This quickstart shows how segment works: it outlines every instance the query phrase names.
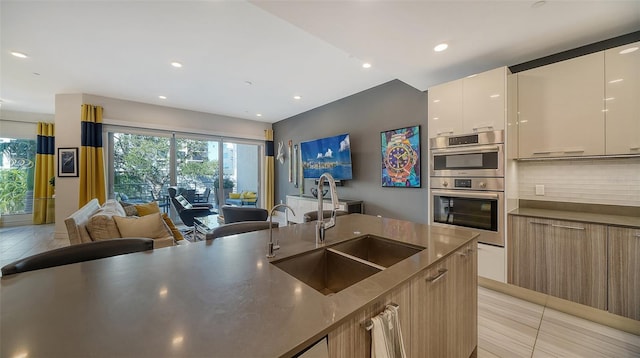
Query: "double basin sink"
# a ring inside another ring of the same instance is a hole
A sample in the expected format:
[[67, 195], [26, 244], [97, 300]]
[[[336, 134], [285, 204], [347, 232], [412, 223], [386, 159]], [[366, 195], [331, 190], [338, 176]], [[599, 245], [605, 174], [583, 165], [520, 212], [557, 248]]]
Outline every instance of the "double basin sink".
[[271, 263], [287, 273], [318, 291], [326, 295], [334, 294], [423, 250], [425, 248], [372, 235], [366, 235], [317, 250], [278, 260]]

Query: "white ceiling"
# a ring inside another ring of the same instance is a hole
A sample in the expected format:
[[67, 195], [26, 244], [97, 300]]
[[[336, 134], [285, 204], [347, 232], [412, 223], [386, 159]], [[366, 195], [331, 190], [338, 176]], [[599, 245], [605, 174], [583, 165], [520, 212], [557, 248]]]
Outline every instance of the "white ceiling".
[[[44, 1], [2, 1], [0, 5], [1, 34], [0, 95], [3, 110], [43, 113], [54, 113], [54, 95], [60, 93], [85, 93], [268, 122], [275, 122], [397, 78], [422, 91], [429, 86], [500, 66], [516, 64], [591, 43], [640, 30], [640, 1], [548, 1], [542, 6], [533, 6], [534, 1], [252, 1]], [[447, 41], [449, 50], [435, 54], [433, 46]], [[27, 60], [10, 55], [11, 50], [27, 53]], [[169, 64], [179, 60], [185, 67], [178, 69]], [[363, 69], [360, 65], [365, 61], [372, 63], [373, 68]]]

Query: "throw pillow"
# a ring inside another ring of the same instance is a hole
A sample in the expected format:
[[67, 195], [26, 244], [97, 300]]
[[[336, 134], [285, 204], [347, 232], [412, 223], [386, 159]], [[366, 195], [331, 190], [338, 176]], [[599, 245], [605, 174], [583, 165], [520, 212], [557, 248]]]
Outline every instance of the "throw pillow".
[[229, 198], [232, 199], [239, 199], [241, 197], [241, 193], [229, 193]]
[[143, 237], [155, 239], [170, 237], [173, 237], [167, 228], [160, 214], [161, 213], [154, 213], [140, 217], [122, 217], [114, 216], [113, 218], [119, 230], [122, 237]]
[[136, 204], [135, 207], [138, 213], [138, 216], [145, 216], [154, 213], [160, 213], [160, 209], [157, 202], [153, 201], [145, 204]]
[[89, 234], [94, 241], [105, 240], [117, 238], [121, 237], [119, 230], [113, 218], [116, 215], [111, 215], [98, 212], [94, 216], [90, 217], [86, 225], [86, 228]]
[[101, 206], [101, 210], [117, 213], [120, 216], [126, 216], [126, 214], [122, 206], [114, 199], [109, 199]]
[[107, 202], [87, 221], [86, 228], [89, 234], [93, 240], [101, 240], [112, 239], [121, 237], [120, 233], [116, 224], [112, 218], [116, 216], [125, 216], [124, 209], [114, 200], [107, 200]]
[[165, 223], [168, 227], [173, 235], [174, 239], [177, 241], [183, 240], [184, 238], [182, 234], [177, 228], [167, 213], [162, 213], [162, 217]]
[[120, 201], [119, 203], [123, 208], [126, 214], [126, 216], [138, 216], [138, 213], [134, 204], [128, 203], [127, 203]]

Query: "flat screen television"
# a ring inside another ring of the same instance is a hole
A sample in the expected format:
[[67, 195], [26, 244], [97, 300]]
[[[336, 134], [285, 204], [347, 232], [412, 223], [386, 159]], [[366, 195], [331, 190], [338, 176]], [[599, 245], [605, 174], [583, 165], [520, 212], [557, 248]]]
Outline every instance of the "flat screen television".
[[300, 143], [303, 174], [303, 178], [315, 179], [319, 178], [323, 173], [328, 172], [337, 180], [348, 180], [352, 179], [352, 168], [350, 144], [349, 134], [341, 134], [335, 136], [308, 141]]

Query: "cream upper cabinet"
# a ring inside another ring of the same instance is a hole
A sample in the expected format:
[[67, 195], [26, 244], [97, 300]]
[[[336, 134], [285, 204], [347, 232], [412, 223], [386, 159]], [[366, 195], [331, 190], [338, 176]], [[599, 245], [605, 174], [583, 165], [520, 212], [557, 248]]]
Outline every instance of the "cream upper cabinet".
[[519, 146], [518, 150], [520, 158], [578, 156], [604, 154], [604, 89], [603, 81], [604, 75], [604, 52], [600, 52], [536, 68], [518, 73]]
[[605, 115], [606, 127], [605, 132], [606, 154], [640, 154], [640, 42], [630, 44], [610, 49], [605, 51]]
[[454, 134], [459, 134], [463, 132], [462, 121], [463, 114], [462, 97], [463, 84], [462, 80], [457, 80], [433, 87], [428, 90], [428, 127], [429, 137], [446, 136]]
[[503, 130], [505, 126], [506, 102], [506, 95], [507, 67], [499, 68], [468, 77], [463, 79], [463, 132], [470, 133], [482, 131], [488, 131]]
[[433, 87], [428, 90], [428, 123], [429, 137], [456, 135], [485, 131], [503, 130], [505, 126], [506, 100], [506, 83], [508, 68], [502, 67]]

